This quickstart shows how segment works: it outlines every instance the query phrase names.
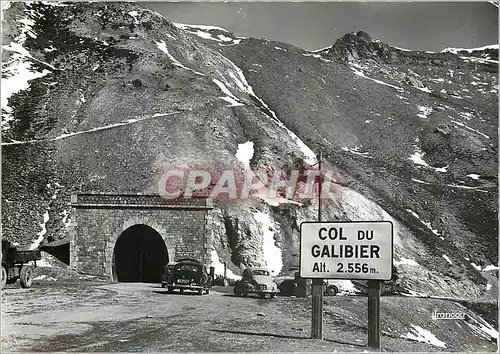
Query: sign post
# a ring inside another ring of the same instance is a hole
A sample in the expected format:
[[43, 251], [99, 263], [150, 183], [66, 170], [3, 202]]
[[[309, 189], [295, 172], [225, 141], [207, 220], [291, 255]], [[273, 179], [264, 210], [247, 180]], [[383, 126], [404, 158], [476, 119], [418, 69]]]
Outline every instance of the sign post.
[[[323, 279], [319, 278], [312, 279], [312, 320], [311, 337], [314, 339], [318, 339], [323, 340]], [[318, 163], [318, 167], [320, 175], [318, 186], [319, 187], [318, 194], [318, 222], [322, 221], [321, 220], [321, 198], [322, 180], [323, 176], [321, 174], [322, 152], [321, 150], [320, 153]]]
[[380, 282], [377, 280], [369, 280], [368, 283], [368, 346], [375, 350], [380, 350]]
[[[323, 279], [349, 279], [368, 280], [368, 345], [374, 349], [380, 349], [380, 281], [392, 279], [393, 259], [393, 224], [389, 221], [352, 221], [350, 222], [302, 222], [300, 229], [300, 277], [313, 279], [313, 307], [312, 334], [313, 338], [322, 338]], [[321, 284], [321, 295], [314, 292], [314, 284], [318, 285]], [[319, 319], [315, 316], [320, 312]], [[317, 329], [321, 328], [321, 332]]]

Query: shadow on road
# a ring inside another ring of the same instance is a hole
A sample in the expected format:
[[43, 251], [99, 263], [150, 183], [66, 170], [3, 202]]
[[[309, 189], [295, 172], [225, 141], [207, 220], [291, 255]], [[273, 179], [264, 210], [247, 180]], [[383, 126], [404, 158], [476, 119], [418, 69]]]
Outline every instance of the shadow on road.
[[210, 329], [209, 331], [224, 333], [228, 333], [246, 335], [265, 336], [281, 338], [292, 339], [309, 339], [311, 338], [303, 336], [285, 335], [268, 333], [256, 332], [238, 331], [230, 330]]
[[[241, 331], [225, 330], [215, 329], [211, 329], [208, 331], [224, 333], [228, 333], [244, 335], [265, 336], [272, 337], [288, 339], [311, 339], [311, 337], [301, 336], [289, 335], [275, 334], [271, 333], [253, 332]], [[366, 348], [366, 346], [364, 345], [354, 343], [350, 343], [337, 340], [329, 339], [324, 338], [325, 341], [339, 344], [362, 348]]]
[[163, 291], [155, 290], [154, 289], [153, 293], [165, 295], [180, 296], [202, 296], [198, 294], [200, 293], [195, 292], [191, 292], [187, 291], [183, 293], [177, 292], [169, 292], [166, 290]]

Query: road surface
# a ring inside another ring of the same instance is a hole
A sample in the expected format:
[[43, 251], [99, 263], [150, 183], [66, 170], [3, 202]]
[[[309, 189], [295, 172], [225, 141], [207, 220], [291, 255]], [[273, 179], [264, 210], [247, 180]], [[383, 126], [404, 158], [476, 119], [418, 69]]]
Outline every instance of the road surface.
[[[232, 295], [229, 288], [226, 293], [213, 291], [209, 295], [185, 294], [168, 294], [159, 284], [86, 282], [46, 282], [35, 283], [31, 289], [21, 289], [17, 283], [4, 289], [2, 299], [2, 351], [79, 351], [127, 351], [188, 352], [261, 351], [367, 351], [366, 321], [356, 311], [363, 315], [366, 298], [362, 297], [336, 296], [325, 300], [324, 341], [310, 339], [310, 299], [303, 299], [283, 297], [267, 300], [255, 297], [241, 298]], [[382, 338], [383, 348], [388, 351], [445, 351], [441, 347], [384, 334]], [[462, 349], [494, 350], [495, 346], [487, 341], [479, 341], [472, 347], [457, 346]]]

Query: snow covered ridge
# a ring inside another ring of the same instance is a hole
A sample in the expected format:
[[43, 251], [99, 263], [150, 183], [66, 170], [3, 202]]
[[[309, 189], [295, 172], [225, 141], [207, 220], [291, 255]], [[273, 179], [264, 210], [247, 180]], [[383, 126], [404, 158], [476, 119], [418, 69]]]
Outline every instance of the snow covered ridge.
[[319, 171], [309, 166], [290, 171], [274, 166], [254, 166], [250, 167], [249, 163], [253, 153], [253, 145], [250, 141], [240, 145], [237, 155], [245, 169], [231, 167], [216, 169], [210, 166], [173, 166], [165, 168], [163, 174], [159, 179], [157, 185], [158, 194], [167, 200], [187, 199], [199, 196], [207, 196], [214, 199], [218, 203], [238, 203], [242, 200], [250, 198], [260, 198], [272, 205], [278, 205], [284, 203], [301, 204], [300, 201], [309, 200], [317, 201], [319, 197], [319, 183], [322, 178], [321, 198], [325, 204], [339, 204], [345, 192], [338, 186], [334, 171], [323, 170], [321, 178]]
[[[214, 26], [202, 25], [193, 25], [178, 23], [171, 23], [176, 27], [186, 31], [187, 32], [196, 35], [201, 38], [209, 40], [217, 41], [222, 46], [235, 45], [240, 43], [242, 39], [246, 39], [246, 37], [240, 37], [232, 38], [234, 37], [230, 32], [223, 28]], [[227, 34], [215, 33], [211, 33], [211, 31], [220, 32], [224, 32]]]
[[491, 45], [487, 45], [482, 47], [474, 48], [455, 48], [451, 47], [443, 49], [440, 53], [448, 53], [457, 54], [460, 52], [465, 52], [472, 53], [476, 51], [493, 50], [499, 50], [499, 45], [497, 44], [493, 44]]

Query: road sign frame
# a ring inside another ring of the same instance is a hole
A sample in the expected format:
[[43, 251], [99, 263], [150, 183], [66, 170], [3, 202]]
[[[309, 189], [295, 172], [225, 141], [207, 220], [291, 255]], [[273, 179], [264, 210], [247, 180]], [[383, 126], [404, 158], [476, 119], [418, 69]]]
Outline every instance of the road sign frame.
[[[300, 258], [299, 268], [300, 276], [305, 279], [315, 279], [322, 278], [320, 279], [349, 280], [363, 280], [384, 281], [388, 281], [393, 278], [394, 258], [394, 225], [391, 221], [387, 220], [369, 221], [358, 221], [305, 221], [300, 224], [299, 251], [299, 260]], [[303, 239], [302, 230], [303, 230], [302, 226], [305, 224], [360, 224], [363, 223], [390, 223], [391, 227], [391, 235], [390, 239], [391, 247], [391, 255], [390, 278], [370, 278], [372, 277], [364, 278], [357, 277], [353, 278], [343, 277], [342, 278], [336, 277], [326, 277], [324, 273], [322, 273], [316, 277], [307, 276], [303, 276], [302, 271], [302, 237]]]

